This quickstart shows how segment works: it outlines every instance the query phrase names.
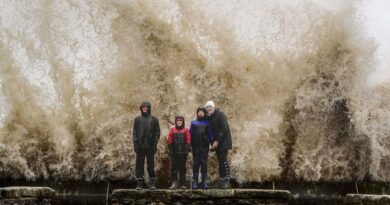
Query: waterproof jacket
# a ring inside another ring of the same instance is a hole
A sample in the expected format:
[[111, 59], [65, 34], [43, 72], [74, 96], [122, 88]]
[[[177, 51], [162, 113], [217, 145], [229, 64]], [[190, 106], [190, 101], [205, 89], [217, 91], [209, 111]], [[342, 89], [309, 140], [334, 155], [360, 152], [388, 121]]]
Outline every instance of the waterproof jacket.
[[[150, 149], [155, 151], [157, 148], [157, 144], [160, 137], [160, 128], [158, 118], [154, 117], [156, 116], [151, 115], [151, 105], [150, 103], [145, 101], [141, 104], [140, 108], [141, 112], [141, 115], [135, 118], [133, 128], [133, 140], [134, 148], [135, 150], [144, 149]], [[148, 107], [148, 112], [146, 113], [142, 113], [142, 109], [143, 105]]]
[[214, 141], [218, 141], [218, 144], [217, 151], [222, 151], [230, 149], [232, 149], [232, 139], [230, 129], [228, 124], [226, 115], [221, 111], [217, 108], [215, 108], [215, 111], [210, 115], [207, 118], [211, 126], [212, 130], [214, 134]]
[[189, 146], [191, 143], [191, 138], [190, 134], [189, 129], [185, 127], [184, 117], [178, 115], [175, 119], [175, 124], [178, 119], [182, 119], [184, 124], [180, 127], [176, 126], [172, 128], [171, 129], [168, 136], [168, 142], [170, 149], [171, 154], [187, 154], [189, 150]]
[[[192, 148], [194, 149], [201, 148], [208, 149], [210, 144], [213, 142], [213, 135], [212, 131], [211, 126], [207, 120], [206, 121], [206, 116], [200, 119], [197, 115], [197, 118], [197, 119], [192, 121], [190, 126], [191, 144]], [[204, 112], [206, 114], [207, 112], [205, 108], [198, 108], [197, 110], [197, 114], [200, 110]]]

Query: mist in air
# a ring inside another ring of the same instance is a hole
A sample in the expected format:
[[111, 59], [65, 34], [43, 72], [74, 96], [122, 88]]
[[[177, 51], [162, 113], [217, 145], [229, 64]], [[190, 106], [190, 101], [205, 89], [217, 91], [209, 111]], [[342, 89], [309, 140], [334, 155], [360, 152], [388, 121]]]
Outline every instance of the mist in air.
[[[99, 181], [104, 180], [133, 179], [135, 159], [132, 142], [132, 127], [134, 118], [139, 114], [139, 104], [146, 99], [152, 102], [152, 113], [159, 118], [162, 131], [156, 160], [158, 173], [167, 173], [167, 138], [170, 123], [176, 114], [183, 114], [188, 122], [195, 117], [196, 108], [211, 99], [227, 114], [233, 137], [233, 150], [229, 156], [234, 179], [239, 182], [272, 180], [291, 181], [347, 181], [368, 179], [386, 182], [390, 180], [390, 83], [388, 63], [384, 60], [388, 50], [383, 38], [380, 21], [370, 19], [376, 12], [367, 2], [353, 1], [332, 1], [328, 2], [303, 0], [292, 3], [285, 1], [181, 1], [177, 0], [151, 1], [57, 1], [38, 0], [34, 1], [0, 1], [0, 177], [31, 180], [46, 179]], [[209, 162], [211, 178], [216, 179], [218, 166], [214, 156]]]

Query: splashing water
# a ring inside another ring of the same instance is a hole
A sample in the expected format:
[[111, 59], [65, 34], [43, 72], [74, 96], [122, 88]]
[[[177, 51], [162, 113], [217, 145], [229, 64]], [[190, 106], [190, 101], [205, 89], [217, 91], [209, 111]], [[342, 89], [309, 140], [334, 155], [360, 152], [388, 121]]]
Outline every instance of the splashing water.
[[[195, 109], [211, 98], [227, 114], [233, 135], [233, 148], [230, 157], [234, 178], [239, 182], [271, 180], [340, 181], [361, 180], [367, 178], [387, 182], [390, 178], [389, 150], [390, 86], [386, 84], [370, 88], [365, 82], [375, 63], [375, 43], [365, 36], [357, 10], [358, 4], [347, 1], [331, 9], [312, 1], [302, 1], [286, 4], [281, 1], [250, 1], [246, 4], [235, 2], [227, 4], [216, 1], [161, 1], [157, 3], [146, 1], [39, 1], [27, 1], [1, 2], [0, 11], [0, 174], [1, 178], [98, 180], [133, 178], [135, 158], [132, 148], [131, 131], [133, 119], [139, 114], [139, 103], [145, 99], [151, 100], [153, 114], [160, 118], [162, 135], [156, 160], [158, 170], [164, 170], [167, 157], [166, 140], [170, 122], [176, 114], [181, 113], [189, 120], [195, 118]], [[215, 156], [210, 159], [209, 168], [212, 180], [217, 177]]]

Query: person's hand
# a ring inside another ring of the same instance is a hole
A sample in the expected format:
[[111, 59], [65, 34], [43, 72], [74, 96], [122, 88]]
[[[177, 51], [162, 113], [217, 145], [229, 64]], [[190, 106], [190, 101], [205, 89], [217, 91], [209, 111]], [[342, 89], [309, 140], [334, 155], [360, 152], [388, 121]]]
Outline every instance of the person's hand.
[[210, 151], [212, 152], [216, 151], [216, 150], [218, 146], [218, 141], [214, 141], [214, 142], [211, 146]]
[[190, 151], [191, 151], [190, 146], [191, 145], [187, 144], [185, 146], [185, 153], [187, 156]]
[[216, 150], [218, 146], [218, 141], [214, 141], [214, 143], [212, 145], [212, 150]]
[[134, 147], [134, 151], [137, 155], [139, 152], [139, 148], [138, 147]]

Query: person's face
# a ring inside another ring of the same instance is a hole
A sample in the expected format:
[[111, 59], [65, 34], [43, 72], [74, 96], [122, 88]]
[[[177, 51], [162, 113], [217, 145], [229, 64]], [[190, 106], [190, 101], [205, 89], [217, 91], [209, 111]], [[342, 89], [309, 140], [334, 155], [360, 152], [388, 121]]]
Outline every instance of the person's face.
[[144, 106], [141, 108], [143, 113], [147, 113], [148, 111], [148, 107], [146, 106]]
[[179, 127], [183, 125], [183, 120], [179, 119], [176, 121], [176, 125], [179, 126]]
[[214, 112], [214, 107], [211, 106], [207, 106], [206, 108], [208, 113], [210, 114]]
[[200, 110], [199, 110], [197, 114], [198, 116], [198, 118], [203, 118], [205, 115], [204, 111]]

